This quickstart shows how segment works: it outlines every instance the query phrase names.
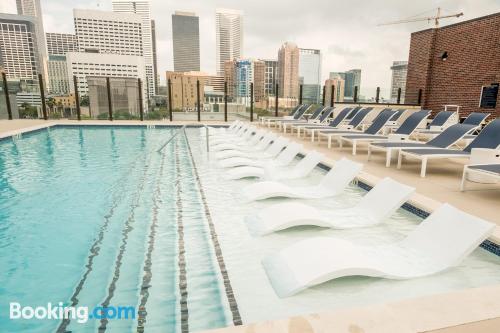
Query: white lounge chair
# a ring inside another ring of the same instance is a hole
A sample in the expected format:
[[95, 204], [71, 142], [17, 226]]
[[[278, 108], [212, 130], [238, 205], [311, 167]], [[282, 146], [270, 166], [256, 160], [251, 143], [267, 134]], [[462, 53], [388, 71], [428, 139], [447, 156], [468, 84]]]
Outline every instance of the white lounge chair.
[[235, 143], [248, 141], [256, 131], [256, 129], [254, 126], [245, 124], [240, 128], [233, 134], [229, 134], [220, 136], [213, 137], [209, 142], [210, 145], [213, 146], [230, 142]]
[[226, 179], [231, 179], [233, 180], [252, 177], [256, 177], [271, 180], [296, 179], [305, 177], [311, 173], [317, 165], [319, 163], [324, 159], [324, 155], [315, 151], [311, 151], [301, 160], [297, 164], [291, 168], [286, 169], [277, 167], [276, 165], [266, 165], [262, 167], [248, 166], [237, 167], [228, 171], [226, 174]]
[[231, 168], [241, 166], [251, 166], [263, 168], [266, 167], [270, 168], [273, 167], [281, 167], [289, 165], [300, 152], [304, 145], [293, 142], [286, 146], [274, 159], [258, 159], [247, 156], [251, 155], [247, 153], [241, 153], [246, 155], [242, 157], [233, 157], [225, 159], [220, 162], [220, 166], [224, 168]]
[[381, 223], [390, 216], [409, 199], [416, 189], [400, 183], [390, 178], [384, 178], [359, 201], [354, 207], [331, 210], [320, 210], [302, 203], [294, 202], [290, 202], [278, 204], [268, 207], [254, 215], [247, 217], [246, 221], [249, 231], [254, 235], [263, 235], [296, 226], [303, 225], [311, 225], [330, 228], [343, 229], [373, 226]]
[[222, 162], [221, 167], [228, 167], [230, 166], [224, 166], [224, 161], [233, 158], [241, 157], [257, 159], [267, 159], [276, 157], [285, 147], [289, 143], [289, 139], [283, 137], [279, 137], [274, 139], [272, 143], [268, 146], [264, 152], [246, 152], [239, 150], [227, 150], [216, 153], [215, 157]]
[[392, 279], [406, 279], [432, 275], [457, 265], [486, 239], [493, 231], [496, 225], [461, 211], [451, 205], [443, 204], [410, 233], [405, 239], [394, 244], [375, 246], [361, 246], [339, 238], [327, 237], [315, 237], [301, 241], [275, 254], [263, 259], [262, 263], [269, 279], [276, 293], [281, 297], [291, 296], [309, 287], [334, 279], [347, 276], [361, 276], [380, 277]]
[[260, 200], [276, 197], [303, 198], [322, 198], [334, 196], [342, 193], [347, 185], [355, 178], [362, 168], [362, 164], [358, 163], [343, 158], [336, 162], [332, 168], [322, 179], [319, 184], [308, 186], [297, 186], [293, 187], [277, 182], [269, 181], [265, 181], [250, 185], [242, 189], [243, 197], [249, 201]]
[[250, 138], [246, 141], [237, 143], [226, 143], [217, 145], [212, 147], [212, 151], [217, 152], [229, 150], [252, 151], [258, 151], [263, 150], [277, 137], [277, 133], [262, 131], [258, 131], [254, 136]]
[[[467, 175], [472, 174], [480, 175], [482, 177], [490, 178], [494, 182], [500, 182], [500, 164], [476, 164], [474, 165], [465, 165], [462, 178], [460, 190], [465, 192], [465, 186]], [[500, 154], [496, 155], [500, 162]]]

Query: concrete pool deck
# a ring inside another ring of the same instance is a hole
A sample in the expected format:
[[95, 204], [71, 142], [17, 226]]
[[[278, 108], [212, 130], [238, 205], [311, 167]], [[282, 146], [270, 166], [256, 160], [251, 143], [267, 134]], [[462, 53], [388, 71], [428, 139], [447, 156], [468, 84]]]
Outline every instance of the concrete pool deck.
[[[500, 284], [481, 288], [465, 290], [361, 308], [348, 309], [327, 313], [298, 316], [281, 320], [215, 330], [210, 332], [229, 333], [291, 332], [295, 333], [324, 332], [348, 332], [352, 333], [371, 332], [424, 332], [447, 333], [484, 332], [500, 331]], [[419, 177], [420, 164], [412, 161], [405, 162], [401, 170], [396, 169], [394, 162], [391, 168], [385, 168], [385, 154], [378, 153], [372, 154], [372, 160], [368, 162], [366, 156], [366, 146], [359, 146], [357, 156], [351, 155], [351, 147], [327, 149], [325, 142], [320, 146], [315, 142], [311, 144], [310, 139], [298, 139], [296, 135], [283, 134], [304, 145], [305, 150], [318, 150], [327, 156], [326, 165], [330, 164], [342, 157], [346, 157], [364, 164], [364, 170], [359, 178], [369, 184], [375, 184], [379, 178], [388, 177], [415, 187], [418, 193], [410, 200], [413, 205], [431, 213], [440, 203], [447, 202], [465, 211], [500, 225], [500, 185], [468, 184], [469, 191], [463, 192], [459, 190], [464, 161], [450, 161], [430, 162], [426, 179]], [[0, 120], [0, 138], [57, 124], [90, 125], [173, 125], [195, 124], [193, 121], [144, 121], [106, 121], [88, 120], [84, 121], [60, 120]], [[491, 240], [500, 245], [500, 228], [498, 226]], [[203, 121], [209, 125], [221, 125], [226, 123], [215, 121], [211, 122]]]

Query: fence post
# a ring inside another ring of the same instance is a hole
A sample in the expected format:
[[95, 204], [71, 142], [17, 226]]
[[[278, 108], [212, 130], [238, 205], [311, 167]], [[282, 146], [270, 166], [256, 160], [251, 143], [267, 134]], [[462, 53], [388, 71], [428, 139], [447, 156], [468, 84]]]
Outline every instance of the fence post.
[[10, 98], [8, 89], [8, 85], [6, 76], [5, 72], [2, 72], [3, 87], [5, 95], [5, 98], [8, 115], [8, 119], [11, 120], [13, 119], [11, 106], [10, 102]]
[[422, 89], [419, 89], [418, 94], [418, 99], [417, 104], [420, 105], [421, 105], [422, 99], [422, 91], [423, 93]]
[[78, 81], [76, 76], [74, 74], [73, 79], [74, 88], [75, 100], [77, 116], [77, 118], [80, 122], [81, 120], [81, 111], [79, 94], [78, 89]]
[[324, 85], [323, 88], [322, 103], [323, 106], [325, 106], [325, 101], [326, 95], [325, 97], [326, 93], [326, 85]]
[[299, 105], [303, 104], [302, 103], [303, 95], [303, 86], [302, 83], [299, 87]]
[[330, 105], [332, 107], [334, 107], [335, 95], [335, 85], [332, 84], [331, 88]]
[[275, 117], [278, 117], [278, 110], [279, 98], [278, 100], [279, 92], [279, 85], [280, 84], [276, 83], [275, 90]]
[[172, 91], [171, 84], [171, 80], [169, 77], [168, 82], [168, 95], [169, 113], [169, 120], [171, 121], [173, 120], [173, 116], [172, 111], [173, 113], [172, 106]]
[[227, 92], [228, 88], [227, 85], [227, 81], [225, 81], [224, 84], [224, 121], [227, 122], [228, 120], [228, 114], [227, 103], [228, 99]]
[[44, 85], [42, 74], [38, 74], [38, 76], [40, 92], [41, 99], [42, 109], [44, 120], [48, 120], [48, 116], [46, 106], [45, 96]]
[[254, 95], [254, 91], [253, 82], [251, 82], [250, 85], [250, 121], [253, 122], [253, 115]]
[[375, 99], [376, 103], [379, 103], [380, 91], [380, 87], [377, 87], [376, 90], [376, 97]]
[[110, 121], [113, 121], [113, 116], [112, 103], [112, 99], [110, 83], [110, 78], [106, 76], [107, 95], [108, 99], [108, 117]]
[[400, 104], [401, 100], [401, 95], [402, 89], [400, 88], [402, 87], [398, 88], [397, 99], [397, 104]]
[[200, 104], [200, 83], [198, 78], [197, 83], [197, 119], [199, 123], [201, 121]]
[[354, 88], [354, 92], [353, 101], [355, 104], [358, 100], [358, 86], [355, 86]]
[[139, 96], [139, 101], [140, 119], [142, 121], [144, 121], [144, 112], [143, 103], [142, 86], [142, 81], [139, 77], [138, 79], [138, 86], [139, 92], [138, 90]]

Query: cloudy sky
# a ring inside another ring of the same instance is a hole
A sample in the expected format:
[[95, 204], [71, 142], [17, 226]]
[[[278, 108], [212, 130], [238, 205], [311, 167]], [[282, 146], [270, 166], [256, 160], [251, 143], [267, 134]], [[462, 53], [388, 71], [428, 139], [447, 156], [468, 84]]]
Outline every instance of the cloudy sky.
[[[340, 71], [356, 68], [362, 68], [362, 93], [367, 96], [374, 95], [375, 87], [380, 86], [384, 96], [389, 89], [391, 76], [390, 67], [393, 60], [407, 60], [411, 32], [432, 27], [432, 23], [422, 22], [383, 26], [376, 26], [380, 23], [413, 17], [433, 16], [437, 7], [442, 7], [445, 13], [465, 12], [463, 17], [443, 20], [441, 24], [445, 25], [500, 11], [500, 0], [446, 0], [442, 1], [428, 0], [413, 1], [403, 0], [352, 0], [348, 1], [327, 0], [152, 0], [152, 14], [157, 23], [158, 59], [160, 73], [173, 69], [171, 26], [171, 16], [175, 10], [192, 11], [200, 16], [201, 70], [215, 73], [215, 9], [219, 7], [238, 9], [244, 11], [244, 56], [256, 58], [277, 58], [277, 50], [284, 41], [294, 41], [299, 47], [320, 49], [323, 55], [322, 73], [325, 80], [330, 71]], [[111, 0], [41, 0], [44, 14], [44, 24], [46, 32], [74, 32], [73, 25], [72, 8], [82, 8], [111, 10]], [[15, 0], [1, 0], [5, 11], [15, 11]]]

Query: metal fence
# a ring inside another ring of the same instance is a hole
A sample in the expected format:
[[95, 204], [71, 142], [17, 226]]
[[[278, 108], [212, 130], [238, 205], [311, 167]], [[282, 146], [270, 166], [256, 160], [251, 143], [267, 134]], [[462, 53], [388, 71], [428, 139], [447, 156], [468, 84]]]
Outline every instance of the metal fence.
[[[2, 72], [2, 83], [0, 91], [0, 119], [32, 118], [51, 119], [65, 118], [79, 120], [126, 120], [205, 121], [209, 120], [230, 121], [239, 118], [245, 118], [252, 121], [263, 115], [278, 115], [302, 103], [304, 99], [303, 85], [299, 85], [298, 97], [284, 96], [280, 91], [281, 87], [275, 83], [272, 95], [265, 93], [262, 84], [256, 87], [252, 81], [247, 84], [237, 84], [225, 81], [214, 90], [210, 88], [206, 89], [204, 78], [193, 78], [179, 83], [168, 79], [166, 90], [163, 95], [148, 97], [146, 88], [141, 79], [108, 77], [87, 77], [87, 95], [80, 95], [78, 78], [73, 76], [73, 93], [65, 96], [46, 95], [46, 89], [42, 76], [38, 75], [38, 80], [27, 87], [14, 87]], [[404, 94], [402, 88], [397, 89], [397, 96], [391, 100], [381, 98], [380, 88], [378, 86], [369, 97], [359, 95], [359, 87], [354, 87], [354, 95], [337, 100], [336, 86], [322, 86], [321, 100], [314, 104], [333, 106], [337, 104], [367, 104], [420, 106], [422, 99], [422, 90]]]

